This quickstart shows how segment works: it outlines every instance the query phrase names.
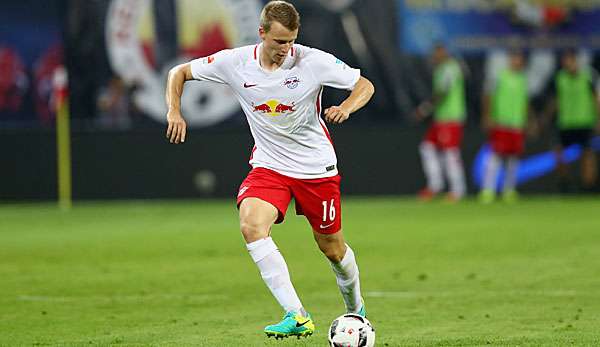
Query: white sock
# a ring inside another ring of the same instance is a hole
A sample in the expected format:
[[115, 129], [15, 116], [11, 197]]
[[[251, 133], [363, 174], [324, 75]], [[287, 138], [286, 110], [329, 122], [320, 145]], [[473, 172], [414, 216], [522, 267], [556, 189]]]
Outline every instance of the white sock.
[[346, 245], [347, 249], [342, 261], [338, 263], [330, 262], [333, 270], [335, 274], [337, 283], [343, 298], [347, 312], [356, 313], [362, 306], [362, 301], [360, 289], [359, 272], [354, 253], [350, 247]]
[[432, 191], [436, 193], [441, 191], [443, 188], [443, 182], [442, 171], [440, 161], [438, 157], [437, 151], [434, 145], [428, 142], [421, 142], [419, 147], [420, 151], [423, 168], [427, 181], [427, 187]]
[[504, 185], [504, 192], [512, 190], [516, 188], [517, 175], [517, 171], [519, 163], [519, 158], [515, 156], [510, 156], [507, 161], [506, 167], [506, 171]]
[[466, 187], [464, 171], [460, 151], [457, 147], [452, 149], [448, 149], [443, 152], [446, 170], [450, 187], [450, 191], [458, 197], [463, 197], [466, 192]]
[[252, 242], [246, 245], [251, 257], [257, 265], [264, 281], [273, 295], [286, 312], [294, 311], [306, 315], [299, 298], [291, 282], [289, 272], [285, 261], [271, 237]]
[[499, 157], [496, 153], [492, 152], [485, 166], [485, 170], [484, 175], [482, 189], [496, 191], [496, 184], [498, 171], [500, 167], [501, 162]]

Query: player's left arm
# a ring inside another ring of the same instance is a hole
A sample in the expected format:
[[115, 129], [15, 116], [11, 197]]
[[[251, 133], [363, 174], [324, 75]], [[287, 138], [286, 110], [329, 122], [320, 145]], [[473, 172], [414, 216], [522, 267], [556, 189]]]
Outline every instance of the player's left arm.
[[349, 96], [338, 106], [331, 106], [324, 111], [325, 120], [331, 123], [339, 124], [348, 119], [350, 114], [362, 108], [371, 98], [374, 93], [375, 89], [372, 83], [365, 77], [361, 76], [358, 80]]

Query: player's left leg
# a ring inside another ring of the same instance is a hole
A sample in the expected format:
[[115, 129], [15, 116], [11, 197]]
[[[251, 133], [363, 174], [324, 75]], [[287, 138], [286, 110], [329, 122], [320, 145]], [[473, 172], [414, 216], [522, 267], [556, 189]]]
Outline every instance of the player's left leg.
[[597, 180], [598, 172], [596, 156], [591, 146], [591, 141], [593, 133], [593, 129], [583, 129], [578, 132], [578, 142], [582, 145], [583, 149], [581, 160], [581, 180], [583, 191], [590, 192], [594, 187]]
[[443, 152], [444, 161], [450, 188], [448, 199], [455, 201], [462, 199], [466, 193], [466, 187], [464, 170], [460, 150], [458, 147], [445, 149]]
[[583, 188], [586, 190], [591, 190], [595, 185], [597, 180], [598, 172], [596, 156], [593, 150], [589, 146], [583, 150], [581, 161], [581, 172]]
[[451, 202], [455, 202], [463, 198], [466, 193], [466, 184], [464, 171], [460, 148], [463, 136], [463, 125], [459, 123], [449, 123], [443, 125], [439, 135], [440, 146], [442, 150], [444, 170], [445, 170], [449, 184], [449, 192], [446, 199]]
[[501, 160], [498, 154], [493, 151], [491, 151], [490, 155], [487, 162], [485, 163], [481, 189], [479, 195], [479, 202], [487, 204], [493, 202], [495, 198], [496, 186], [497, 179], [498, 173], [500, 169], [501, 164]]
[[334, 273], [348, 313], [349, 312], [365, 315], [365, 310], [360, 290], [359, 272], [353, 250], [345, 243], [341, 227], [340, 175], [333, 177], [310, 180], [297, 180], [292, 188], [296, 203], [297, 213], [305, 215], [312, 227], [315, 239], [320, 249], [329, 260]]
[[357, 313], [365, 317], [366, 312], [361, 294], [360, 286], [359, 271], [353, 250], [345, 243], [342, 231], [341, 230], [333, 234], [323, 234], [313, 230], [314, 237], [320, 249], [329, 260], [334, 273], [336, 277], [336, 281], [343, 298], [348, 313]]
[[514, 203], [518, 198], [518, 194], [516, 190], [517, 180], [517, 173], [519, 162], [518, 156], [511, 155], [507, 158], [506, 163], [506, 171], [504, 184], [503, 191], [503, 200], [508, 203]]
[[513, 203], [518, 200], [517, 185], [517, 179], [518, 167], [520, 162], [519, 158], [522, 154], [524, 150], [524, 133], [520, 130], [513, 130], [507, 133], [506, 156], [506, 171], [503, 192], [503, 200], [508, 203]]

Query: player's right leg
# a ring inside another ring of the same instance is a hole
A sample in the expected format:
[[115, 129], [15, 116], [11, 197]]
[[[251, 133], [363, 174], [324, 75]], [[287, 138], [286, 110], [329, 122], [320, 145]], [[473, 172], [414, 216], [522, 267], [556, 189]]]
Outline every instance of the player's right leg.
[[498, 173], [500, 169], [501, 159], [498, 154], [492, 151], [485, 165], [484, 173], [483, 178], [481, 189], [479, 195], [479, 201], [486, 204], [494, 202], [495, 197], [496, 185]]
[[306, 336], [312, 334], [314, 326], [310, 317], [305, 311], [292, 284], [286, 262], [274, 242], [269, 235], [271, 227], [278, 217], [278, 210], [271, 204], [258, 198], [250, 197], [243, 200], [240, 205], [240, 229], [247, 243], [247, 248], [252, 258], [258, 267], [265, 283], [286, 313], [281, 323], [267, 326], [264, 331], [267, 335], [282, 338], [290, 336]]
[[286, 313], [283, 320], [277, 324], [267, 326], [264, 331], [268, 336], [279, 338], [291, 336], [309, 336], [314, 330], [314, 326], [310, 317], [305, 311], [291, 282], [289, 272], [285, 261], [278, 248], [270, 236], [270, 231], [273, 224], [282, 221], [291, 196], [285, 184], [277, 174], [265, 169], [260, 170], [255, 169], [248, 176], [241, 186], [238, 198], [240, 225], [240, 229], [247, 244], [247, 249], [260, 271], [261, 276], [269, 289]]
[[430, 200], [443, 189], [444, 180], [443, 180], [442, 167], [435, 144], [431, 141], [425, 140], [419, 146], [419, 150], [423, 168], [426, 178], [427, 186], [419, 192], [418, 197], [421, 201], [426, 201]]

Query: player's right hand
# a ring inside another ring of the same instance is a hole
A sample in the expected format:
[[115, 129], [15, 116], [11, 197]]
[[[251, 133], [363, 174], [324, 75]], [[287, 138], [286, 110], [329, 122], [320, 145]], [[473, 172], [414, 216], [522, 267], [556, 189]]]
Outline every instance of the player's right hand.
[[174, 110], [170, 109], [167, 114], [167, 119], [168, 125], [166, 133], [166, 138], [169, 139], [170, 143], [176, 143], [174, 144], [184, 143], [186, 135], [186, 130], [187, 126], [185, 121], [179, 110]]
[[433, 110], [433, 106], [430, 101], [425, 101], [420, 104], [414, 111], [412, 115], [415, 120], [419, 122], [423, 121], [425, 119], [430, 115]]

